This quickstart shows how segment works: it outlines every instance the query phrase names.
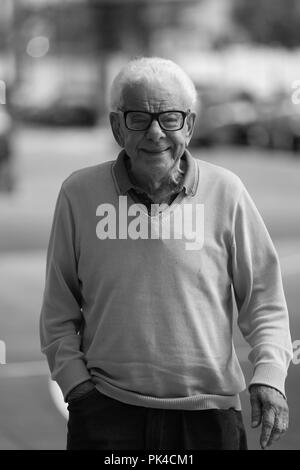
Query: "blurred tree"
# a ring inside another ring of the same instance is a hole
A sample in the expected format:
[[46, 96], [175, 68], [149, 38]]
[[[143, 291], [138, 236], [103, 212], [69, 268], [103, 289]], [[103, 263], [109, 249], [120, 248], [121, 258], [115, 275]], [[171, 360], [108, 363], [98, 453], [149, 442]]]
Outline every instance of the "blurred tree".
[[299, 0], [233, 0], [233, 20], [248, 33], [249, 39], [260, 44], [281, 45], [288, 48], [300, 47], [300, 4]]
[[99, 110], [105, 114], [105, 104], [107, 92], [108, 72], [108, 64], [111, 56], [115, 53], [122, 53], [130, 57], [141, 55], [152, 55], [156, 52], [152, 50], [153, 38], [157, 32], [169, 26], [180, 27], [180, 19], [183, 11], [187, 4], [199, 3], [200, 0], [170, 0], [164, 1], [142, 0], [115, 0], [111, 2], [108, 0], [87, 0], [87, 5], [92, 19], [91, 28], [95, 33], [96, 37], [96, 56], [98, 57], [99, 73]]
[[152, 39], [156, 32], [161, 29], [170, 26], [176, 27], [180, 25], [180, 20], [183, 11], [188, 4], [195, 4], [202, 0], [178, 0], [156, 1], [146, 0], [142, 1], [138, 0], [115, 0], [111, 3], [107, 0], [87, 0], [87, 4], [92, 15], [94, 27], [98, 40], [98, 50], [109, 52], [118, 52], [122, 51], [130, 55], [142, 53], [148, 55], [151, 51], [151, 47]]

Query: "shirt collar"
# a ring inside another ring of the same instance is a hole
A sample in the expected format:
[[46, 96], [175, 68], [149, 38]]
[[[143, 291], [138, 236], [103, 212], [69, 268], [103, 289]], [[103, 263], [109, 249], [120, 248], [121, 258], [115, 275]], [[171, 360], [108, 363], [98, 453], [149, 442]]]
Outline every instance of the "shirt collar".
[[[125, 159], [127, 158], [124, 148], [119, 154], [116, 160], [113, 164], [112, 169], [113, 174], [121, 195], [125, 195], [130, 189], [140, 190], [140, 188], [137, 188], [131, 181], [128, 174], [125, 163]], [[185, 191], [187, 195], [194, 195], [196, 191], [197, 185], [197, 180], [196, 163], [194, 159], [188, 150], [186, 150], [181, 158], [185, 158], [187, 166], [183, 184]]]

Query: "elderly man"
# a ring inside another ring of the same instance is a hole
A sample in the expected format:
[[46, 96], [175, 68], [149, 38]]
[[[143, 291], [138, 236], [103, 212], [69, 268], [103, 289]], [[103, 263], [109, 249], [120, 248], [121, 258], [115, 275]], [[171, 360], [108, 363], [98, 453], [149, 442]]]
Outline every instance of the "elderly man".
[[249, 386], [252, 409], [252, 427], [262, 424], [260, 442], [263, 449], [280, 437], [288, 428], [288, 412], [284, 384], [292, 350], [287, 312], [277, 255], [260, 215], [240, 179], [229, 171], [206, 162], [194, 159], [187, 149], [194, 129], [196, 94], [194, 85], [186, 74], [173, 62], [157, 58], [143, 58], [132, 61], [121, 70], [112, 85], [110, 121], [114, 137], [122, 149], [117, 159], [75, 172], [63, 183], [57, 202], [48, 250], [46, 284], [40, 322], [42, 350], [47, 356], [53, 379], [57, 381], [69, 406], [68, 449], [238, 449], [247, 449], [239, 396], [246, 385], [233, 345], [232, 330], [235, 301], [238, 309], [238, 324], [251, 349], [249, 357], [255, 371]]

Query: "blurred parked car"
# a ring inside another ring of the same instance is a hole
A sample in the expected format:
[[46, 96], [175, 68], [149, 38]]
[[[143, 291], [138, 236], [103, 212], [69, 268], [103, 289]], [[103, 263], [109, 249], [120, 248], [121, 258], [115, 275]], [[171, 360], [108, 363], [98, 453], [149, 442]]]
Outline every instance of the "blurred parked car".
[[247, 92], [234, 89], [208, 86], [206, 87], [198, 87], [199, 101], [198, 117], [196, 121], [193, 143], [197, 145], [207, 146], [223, 144], [238, 145], [248, 145], [261, 148], [285, 150], [300, 153], [300, 105], [293, 104], [290, 95], [283, 90], [268, 97], [258, 98]]
[[82, 84], [69, 84], [57, 90], [49, 96], [29, 99], [30, 94], [25, 88], [18, 91], [12, 99], [12, 101], [16, 118], [31, 123], [39, 125], [62, 126], [93, 126], [97, 123], [98, 117], [97, 97], [94, 90]]
[[198, 88], [199, 102], [198, 119], [197, 117], [193, 139], [193, 144], [206, 146], [223, 144], [244, 145], [248, 145], [248, 129], [257, 121], [257, 112], [254, 99], [250, 93], [241, 90], [211, 87], [205, 88]]
[[300, 151], [300, 106], [293, 104], [289, 95], [284, 93], [280, 93], [275, 95], [268, 99], [258, 103], [258, 116], [257, 121], [248, 132], [248, 139], [250, 144], [256, 146], [274, 149], [284, 150], [298, 152]]
[[11, 172], [11, 163], [10, 159], [11, 155], [11, 149], [12, 127], [12, 119], [5, 105], [0, 105], [0, 191], [9, 191], [13, 189], [13, 180]]

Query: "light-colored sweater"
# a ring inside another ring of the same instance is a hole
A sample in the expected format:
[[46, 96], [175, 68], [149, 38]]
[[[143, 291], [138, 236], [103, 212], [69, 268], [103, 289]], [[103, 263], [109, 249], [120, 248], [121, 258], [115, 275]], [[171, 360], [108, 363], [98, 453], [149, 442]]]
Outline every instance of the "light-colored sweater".
[[228, 170], [193, 158], [189, 155], [188, 161], [195, 173], [194, 190], [188, 194], [183, 190], [171, 205], [151, 217], [146, 209], [121, 192], [114, 161], [77, 171], [63, 183], [56, 206], [48, 250], [46, 284], [40, 322], [42, 352], [46, 354], [53, 379], [57, 381], [65, 397], [77, 385], [92, 378], [100, 392], [125, 403], [150, 407], [176, 409], [240, 408], [239, 393], [247, 386], [234, 349], [232, 334], [235, 299], [238, 307], [238, 326], [251, 348], [249, 359], [253, 365], [254, 373], [250, 384], [259, 383], [273, 386], [283, 393], [285, 379], [292, 352], [288, 317], [277, 254], [260, 215], [240, 179]]

